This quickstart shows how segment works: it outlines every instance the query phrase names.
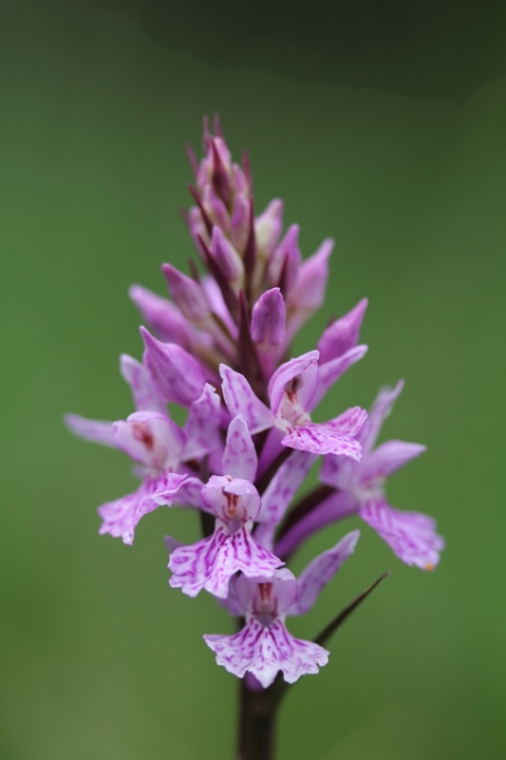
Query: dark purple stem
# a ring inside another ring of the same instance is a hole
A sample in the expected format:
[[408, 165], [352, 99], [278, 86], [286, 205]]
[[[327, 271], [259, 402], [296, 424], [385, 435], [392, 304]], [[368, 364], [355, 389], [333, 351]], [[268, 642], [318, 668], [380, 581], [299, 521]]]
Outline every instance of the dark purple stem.
[[326, 498], [335, 492], [335, 488], [323, 484], [316, 487], [298, 501], [296, 505], [288, 512], [281, 525], [278, 532], [278, 539], [284, 536], [295, 524], [299, 522]]
[[242, 679], [239, 683], [239, 716], [237, 753], [234, 760], [274, 760], [275, 754], [275, 734], [277, 711], [278, 706], [287, 686], [278, 675], [276, 681], [267, 689], [254, 690], [249, 688], [246, 679]]
[[240, 695], [238, 737], [237, 760], [274, 760], [274, 713], [268, 710], [264, 704], [263, 692], [254, 692], [249, 689], [243, 679], [240, 683]]

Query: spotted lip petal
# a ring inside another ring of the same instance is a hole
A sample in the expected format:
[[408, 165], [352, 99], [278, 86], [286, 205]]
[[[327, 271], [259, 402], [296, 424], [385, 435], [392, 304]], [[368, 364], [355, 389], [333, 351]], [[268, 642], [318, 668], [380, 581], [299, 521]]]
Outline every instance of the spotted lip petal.
[[277, 567], [283, 564], [278, 558], [262, 547], [255, 541], [246, 527], [241, 528], [231, 535], [226, 527], [218, 524], [213, 536], [189, 546], [184, 546], [175, 550], [170, 557], [169, 568], [173, 574], [169, 582], [172, 587], [181, 588], [184, 593], [192, 597], [197, 595], [203, 588], [218, 598], [225, 599], [228, 594], [229, 579], [238, 571], [249, 577], [261, 576], [272, 577]]
[[136, 491], [113, 501], [104, 504], [97, 510], [103, 521], [99, 531], [100, 535], [107, 533], [114, 537], [121, 537], [125, 544], [132, 545], [137, 524], [144, 515], [155, 510], [159, 505], [155, 498], [157, 491], [163, 490], [168, 493], [172, 488], [173, 492], [185, 476], [169, 474], [144, 481]]
[[436, 522], [431, 518], [422, 514], [395, 510], [384, 500], [370, 501], [362, 505], [359, 510], [360, 517], [372, 527], [386, 542], [400, 559], [408, 565], [415, 565], [424, 570], [431, 570], [436, 567], [440, 559], [439, 552], [444, 549], [444, 539], [436, 533]]
[[360, 443], [349, 435], [341, 433], [331, 427], [329, 423], [318, 424], [312, 423], [302, 426], [293, 428], [282, 440], [283, 445], [292, 448], [313, 453], [318, 455], [337, 454], [349, 457], [357, 461], [361, 460], [362, 449]]
[[297, 639], [290, 634], [281, 620], [276, 621], [268, 627], [262, 625], [253, 617], [242, 630], [233, 636], [219, 635], [204, 635], [205, 642], [215, 654], [217, 663], [225, 667], [227, 671], [240, 678], [248, 672], [254, 675], [265, 689], [271, 685], [280, 670], [283, 674], [284, 680], [289, 683], [294, 683], [303, 675], [317, 673], [320, 667], [328, 663], [329, 652], [313, 642]]

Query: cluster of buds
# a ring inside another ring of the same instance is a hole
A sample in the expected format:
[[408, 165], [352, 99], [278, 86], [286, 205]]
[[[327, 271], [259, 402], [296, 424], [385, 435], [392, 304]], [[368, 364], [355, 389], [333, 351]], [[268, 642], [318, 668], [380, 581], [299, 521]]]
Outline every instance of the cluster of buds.
[[[200, 163], [190, 150], [196, 184], [190, 188], [196, 204], [184, 215], [200, 259], [200, 267], [192, 262], [189, 277], [167, 263], [162, 266], [172, 300], [165, 299], [136, 284], [129, 292], [148, 327], [141, 327], [144, 351], [141, 362], [122, 354], [120, 372], [130, 386], [136, 411], [124, 420], [106, 423], [68, 414], [65, 422], [78, 436], [123, 450], [136, 464], [134, 471], [141, 483], [135, 492], [100, 506], [101, 530], [132, 545], [138, 520], [160, 506], [190, 508], [200, 513], [203, 539], [187, 546], [168, 536], [170, 586], [192, 597], [204, 590], [216, 597], [242, 627], [233, 635], [204, 635], [204, 640], [216, 656], [216, 662], [257, 690], [270, 687], [280, 670], [288, 684], [326, 664], [329, 654], [319, 640], [307, 641], [292, 637], [286, 626], [286, 617], [307, 613], [326, 584], [355, 549], [360, 531], [349, 532], [333, 547], [316, 557], [297, 579], [285, 564], [305, 539], [327, 525], [356, 514], [376, 532], [403, 562], [428, 571], [436, 566], [443, 543], [432, 519], [422, 514], [395, 510], [385, 498], [385, 478], [425, 450], [422, 445], [393, 440], [374, 447], [381, 427], [403, 385], [381, 391], [369, 413], [359, 407], [348, 408], [322, 424], [312, 420], [312, 412], [339, 377], [366, 354], [367, 347], [359, 344], [359, 332], [367, 303], [365, 299], [325, 329], [314, 350], [289, 359], [290, 344], [299, 329], [323, 302], [333, 241], [326, 239], [315, 253], [303, 262], [298, 242], [298, 225], [291, 225], [283, 236], [283, 202], [275, 198], [259, 216], [255, 216], [252, 181], [247, 156], [241, 166], [233, 162], [217, 120], [212, 134], [204, 127], [204, 157]], [[320, 484], [296, 502], [296, 495], [310, 470], [318, 461]], [[168, 411], [173, 403], [187, 410], [185, 426], [176, 425]]]

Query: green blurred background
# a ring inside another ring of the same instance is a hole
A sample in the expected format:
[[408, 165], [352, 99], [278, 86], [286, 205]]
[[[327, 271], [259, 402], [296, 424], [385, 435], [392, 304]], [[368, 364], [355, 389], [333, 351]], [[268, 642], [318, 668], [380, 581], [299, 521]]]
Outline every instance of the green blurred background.
[[[117, 372], [120, 351], [140, 356], [139, 319], [125, 292], [134, 281], [165, 293], [159, 266], [165, 260], [184, 268], [193, 248], [176, 209], [189, 203], [185, 140], [200, 144], [201, 115], [218, 111], [234, 154], [250, 149], [259, 209], [274, 195], [286, 199], [286, 223], [300, 222], [305, 256], [327, 235], [337, 239], [326, 306], [301, 335], [297, 348], [308, 351], [331, 314], [341, 315], [366, 294], [371, 302], [362, 333], [371, 353], [338, 383], [321, 414], [336, 413], [350, 403], [369, 406], [381, 384], [407, 381], [384, 435], [427, 443], [429, 451], [392, 480], [388, 493], [394, 505], [435, 515], [449, 545], [433, 574], [405, 567], [365, 525], [358, 549], [309, 616], [292, 624], [294, 633], [308, 637], [385, 569], [393, 574], [335, 637], [330, 664], [318, 677], [303, 678], [287, 699], [280, 721], [279, 759], [352, 760], [496, 760], [506, 756], [505, 722], [504, 471], [505, 374], [506, 20], [504, 3], [453, 2], [409, 4], [400, 0], [324, 2], [101, 2], [4, 0], [1, 7], [1, 132], [2, 482], [0, 561], [2, 577], [1, 760], [221, 760], [232, 755], [236, 682], [216, 664], [201, 635], [230, 630], [227, 616], [205, 594], [193, 601], [168, 588], [163, 534], [170, 532], [185, 540], [198, 536], [194, 515], [159, 510], [141, 523], [133, 549], [98, 533], [96, 506], [133, 488], [124, 456], [71, 438], [60, 421], [66, 410], [104, 419], [122, 418], [131, 411], [128, 389]], [[353, 520], [311, 540], [295, 569], [356, 525]]]

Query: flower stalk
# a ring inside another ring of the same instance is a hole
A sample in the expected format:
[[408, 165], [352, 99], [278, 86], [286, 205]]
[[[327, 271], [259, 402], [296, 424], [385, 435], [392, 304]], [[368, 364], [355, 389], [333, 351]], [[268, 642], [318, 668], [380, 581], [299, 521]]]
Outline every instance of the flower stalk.
[[275, 760], [275, 740], [278, 699], [277, 681], [266, 689], [255, 691], [249, 688], [246, 679], [242, 679], [239, 683], [239, 711], [236, 760]]

